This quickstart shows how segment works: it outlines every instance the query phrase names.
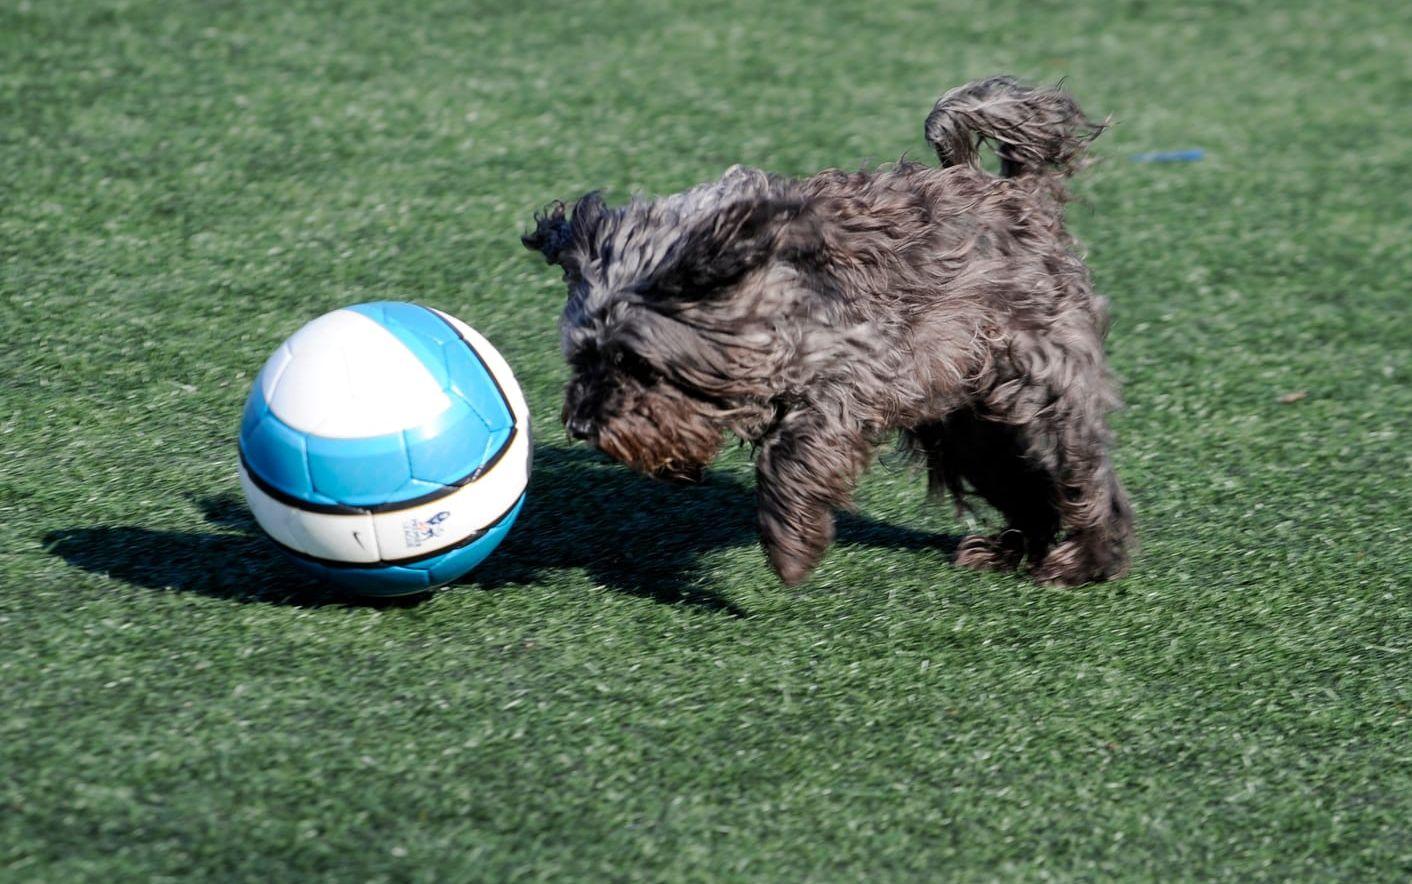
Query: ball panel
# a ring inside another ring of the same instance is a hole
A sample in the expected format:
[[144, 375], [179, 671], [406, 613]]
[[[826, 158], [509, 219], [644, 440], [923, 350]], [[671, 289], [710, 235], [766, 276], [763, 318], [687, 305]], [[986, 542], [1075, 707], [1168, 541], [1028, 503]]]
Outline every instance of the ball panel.
[[476, 472], [499, 448], [490, 448], [492, 436], [481, 417], [459, 398], [444, 412], [436, 418], [403, 434], [412, 476], [418, 479], [448, 485], [460, 484]]
[[481, 472], [486, 472], [493, 468], [500, 458], [504, 456], [506, 447], [510, 444], [514, 435], [519, 431], [514, 427], [507, 426], [490, 434], [488, 438], [480, 460]]
[[355, 439], [331, 438], [313, 435], [305, 438], [313, 487], [316, 492], [345, 505], [364, 507], [382, 506], [395, 501], [396, 494], [412, 479], [403, 433]]
[[283, 545], [293, 546], [295, 538], [289, 526], [289, 518], [290, 507], [269, 496], [253, 482], [243, 464], [238, 464], [238, 475], [246, 500], [257, 523], [266, 534], [278, 542], [283, 538]]
[[257, 426], [269, 413], [268, 405], [258, 382], [246, 400], [242, 413], [239, 436], [240, 446], [244, 446], [247, 440], [254, 432]]
[[264, 402], [268, 402], [272, 396], [284, 372], [292, 360], [293, 356], [287, 340], [272, 353], [262, 368], [253, 387], [251, 396], [252, 400], [257, 392], [262, 395]]
[[421, 338], [437, 346], [443, 345], [458, 338], [454, 329], [449, 327], [429, 308], [414, 303], [385, 301], [378, 302], [388, 323], [402, 327]]
[[332, 438], [355, 438], [395, 433], [428, 420], [449, 406], [450, 400], [443, 389], [446, 372], [437, 347], [412, 336], [410, 343], [369, 317], [349, 308], [320, 316], [296, 332], [286, 344], [294, 357], [265, 394], [272, 411], [293, 429]]
[[[416, 325], [425, 325], [426, 311], [416, 305], [394, 302], [376, 302], [368, 304], [356, 305], [344, 309], [370, 319], [400, 344], [434, 379], [439, 390], [447, 386], [447, 378], [444, 365], [438, 358], [442, 335], [424, 333]], [[355, 351], [348, 351], [356, 358], [359, 354]]]
[[307, 437], [284, 424], [279, 418], [267, 411], [240, 440], [240, 451], [252, 470], [267, 483], [284, 494], [307, 500], [313, 498], [313, 485], [309, 469], [305, 441]]
[[332, 567], [306, 559], [288, 550], [282, 550], [288, 559], [300, 570], [319, 581], [335, 585], [359, 595], [375, 597], [393, 597], [423, 592], [431, 588], [429, 571], [394, 566], [355, 568]]
[[442, 555], [425, 563], [431, 585], [440, 585], [456, 580], [476, 567], [498, 547], [510, 530], [522, 509], [524, 501], [523, 496], [509, 514], [477, 540], [470, 544]]
[[280, 545], [308, 555], [336, 561], [373, 563], [380, 559], [375, 528], [369, 513], [328, 513], [306, 510], [272, 497], [253, 480], [242, 464], [238, 470], [241, 485], [253, 515], [262, 530]]
[[374, 563], [381, 560], [370, 513], [334, 516], [290, 507], [287, 524], [289, 533], [287, 537], [295, 541], [285, 544], [317, 557], [336, 561]]
[[346, 410], [347, 404], [352, 397], [346, 360], [343, 353], [335, 349], [307, 350], [289, 363], [274, 386], [272, 395], [267, 402], [270, 411], [281, 418], [286, 424], [301, 432], [316, 433], [342, 410]]
[[529, 411], [526, 401], [510, 367], [503, 357], [493, 345], [473, 328], [455, 317], [441, 311], [432, 310], [456, 329], [459, 335], [473, 347], [499, 386], [508, 401], [517, 423], [528, 427]]
[[394, 566], [366, 569], [329, 569], [331, 581], [353, 592], [367, 596], [390, 597], [415, 594], [431, 588], [430, 575], [427, 571]]
[[340, 513], [309, 510], [273, 497], [255, 482], [242, 464], [239, 469], [242, 488], [259, 525], [277, 542], [303, 554], [342, 563], [390, 561], [418, 558], [465, 543], [468, 537], [476, 536], [501, 523], [523, 497], [528, 481], [531, 444], [528, 433], [516, 433], [509, 447], [495, 467], [476, 480], [425, 503], [388, 511]]
[[478, 356], [469, 343], [459, 339], [444, 347], [445, 361], [448, 368], [451, 389], [482, 417], [486, 425], [492, 429], [500, 429], [513, 425], [514, 419], [504, 393], [484, 362]]
[[393, 509], [400, 505], [404, 506], [415, 505], [418, 500], [444, 496], [454, 490], [454, 486], [450, 486], [437, 482], [430, 482], [413, 477], [393, 494], [389, 503], [383, 505], [377, 509]]
[[[457, 403], [432, 422], [405, 433], [356, 439], [337, 439], [297, 433], [268, 412], [242, 435], [241, 448], [253, 473], [280, 494], [311, 504], [383, 509], [464, 484], [496, 459], [512, 434], [510, 427], [491, 434], [476, 413], [463, 403]], [[247, 405], [247, 412], [260, 414], [260, 407]]]
[[383, 560], [392, 561], [422, 555], [454, 545], [496, 523], [523, 495], [528, 482], [530, 453], [529, 433], [517, 432], [505, 453], [496, 464], [477, 479], [437, 499], [405, 508], [373, 514], [372, 520]]
[[520, 513], [524, 501], [522, 497], [509, 512], [486, 532], [465, 545], [407, 564], [389, 564], [362, 566], [343, 566], [313, 560], [286, 548], [281, 548], [301, 570], [325, 582], [333, 583], [359, 594], [377, 596], [393, 596], [414, 593], [457, 580], [485, 560], [502, 542]]

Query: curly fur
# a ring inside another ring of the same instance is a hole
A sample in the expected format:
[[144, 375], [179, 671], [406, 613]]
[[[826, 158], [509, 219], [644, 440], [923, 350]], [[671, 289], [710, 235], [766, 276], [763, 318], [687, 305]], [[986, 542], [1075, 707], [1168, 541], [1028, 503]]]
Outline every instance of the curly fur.
[[[717, 180], [669, 197], [608, 208], [595, 193], [540, 214], [524, 243], [563, 269], [569, 292], [561, 323], [563, 349], [572, 369], [562, 416], [570, 432], [638, 470], [665, 478], [695, 480], [730, 433], [756, 446], [759, 530], [771, 564], [788, 585], [805, 579], [833, 541], [833, 512], [849, 506], [855, 484], [889, 431], [902, 430], [904, 443], [926, 462], [933, 490], [951, 492], [960, 507], [976, 494], [1006, 518], [1004, 531], [963, 540], [956, 561], [975, 568], [1027, 569], [1038, 581], [1072, 586], [1123, 574], [1132, 534], [1132, 513], [1110, 462], [1106, 414], [1119, 404], [1103, 351], [1108, 312], [1063, 225], [1064, 177], [1079, 167], [1084, 146], [1103, 129], [1058, 89], [1036, 90], [998, 76], [943, 95], [927, 118], [925, 132], [943, 164], [940, 169], [909, 162], [854, 174], [832, 170], [796, 181], [737, 166]], [[980, 168], [977, 150], [984, 141], [996, 145], [1005, 175], [997, 178]]]

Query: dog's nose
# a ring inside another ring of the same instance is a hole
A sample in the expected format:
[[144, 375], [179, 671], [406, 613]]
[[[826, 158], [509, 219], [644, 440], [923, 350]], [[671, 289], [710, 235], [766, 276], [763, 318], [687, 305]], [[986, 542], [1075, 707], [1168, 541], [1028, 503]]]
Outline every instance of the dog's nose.
[[596, 436], [596, 431], [592, 422], [581, 417], [572, 417], [566, 424], [566, 428], [569, 434], [575, 439], [583, 441], [592, 441]]

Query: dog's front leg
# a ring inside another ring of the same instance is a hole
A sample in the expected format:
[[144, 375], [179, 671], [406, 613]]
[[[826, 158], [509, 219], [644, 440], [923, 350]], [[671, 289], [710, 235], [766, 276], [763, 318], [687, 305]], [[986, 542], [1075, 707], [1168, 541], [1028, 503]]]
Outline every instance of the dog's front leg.
[[788, 412], [761, 442], [756, 462], [759, 530], [771, 565], [784, 583], [791, 586], [801, 583], [813, 570], [834, 540], [834, 510], [849, 507], [856, 482], [867, 464], [872, 448], [856, 426], [847, 426], [838, 418], [830, 419], [826, 410], [805, 406]]

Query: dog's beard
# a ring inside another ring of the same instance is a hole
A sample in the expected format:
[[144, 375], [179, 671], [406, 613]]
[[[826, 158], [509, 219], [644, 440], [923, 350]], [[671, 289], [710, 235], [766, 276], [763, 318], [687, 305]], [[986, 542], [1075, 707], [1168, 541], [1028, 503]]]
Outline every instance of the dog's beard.
[[633, 379], [610, 378], [606, 383], [614, 387], [607, 393], [596, 383], [571, 382], [566, 395], [564, 421], [576, 416], [591, 422], [594, 431], [592, 443], [610, 457], [639, 472], [654, 478], [683, 483], [695, 483], [702, 480], [706, 468], [714, 459], [723, 442], [723, 429], [703, 404], [665, 382], [645, 386]]

